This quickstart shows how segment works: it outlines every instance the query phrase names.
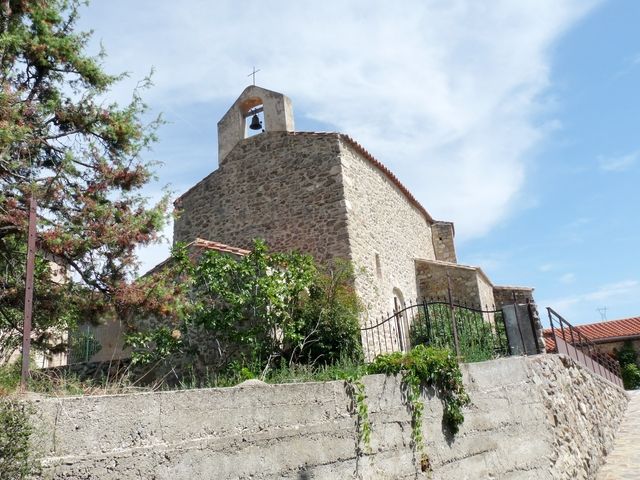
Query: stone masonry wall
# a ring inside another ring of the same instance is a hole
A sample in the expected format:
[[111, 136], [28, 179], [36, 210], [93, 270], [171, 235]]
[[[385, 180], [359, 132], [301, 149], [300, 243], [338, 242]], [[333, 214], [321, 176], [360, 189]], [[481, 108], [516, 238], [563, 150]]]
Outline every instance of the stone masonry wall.
[[[599, 349], [605, 353], [609, 353], [615, 355], [616, 352], [623, 348], [626, 342], [624, 341], [617, 341], [613, 342], [597, 342]], [[640, 339], [636, 339], [631, 341], [632, 346], [635, 351], [640, 355]]]
[[234, 388], [211, 389], [105, 396], [36, 399], [34, 421], [38, 442], [34, 447], [43, 457], [43, 479], [90, 480], [130, 480], [143, 478], [182, 480], [203, 478], [230, 479], [340, 479], [344, 478], [461, 480], [496, 479], [578, 480], [591, 479], [609, 450], [627, 403], [626, 393], [568, 359], [557, 355], [541, 355], [462, 365], [464, 381], [472, 403], [465, 411], [465, 421], [455, 438], [442, 429], [442, 404], [430, 390], [424, 393], [423, 435], [433, 471], [423, 473], [411, 446], [410, 414], [405, 404], [399, 379], [380, 375], [364, 377], [371, 427], [371, 451], [362, 456], [356, 455], [358, 436], [352, 401], [343, 382], [293, 384], [269, 386], [253, 380]]
[[492, 305], [494, 300], [485, 287], [480, 291], [479, 274], [476, 268], [442, 262], [419, 259], [415, 261], [415, 265], [419, 297], [429, 300], [448, 298], [448, 284], [447, 273], [451, 281], [452, 296], [454, 303], [465, 304], [476, 306], [487, 304]]
[[527, 287], [503, 286], [494, 286], [494, 290], [493, 294], [496, 302], [496, 307], [499, 308], [505, 305], [509, 305], [514, 303], [514, 293], [515, 295], [515, 299], [517, 303], [521, 303], [534, 302], [533, 295], [533, 288]]
[[432, 226], [434, 250], [435, 250], [435, 260], [457, 263], [457, 261], [454, 240], [454, 227], [452, 222], [439, 222], [434, 223]]
[[495, 302], [493, 292], [493, 286], [487, 277], [483, 274], [481, 270], [477, 270], [476, 278], [478, 285], [478, 294], [479, 304], [483, 309], [487, 309], [491, 310], [495, 309]]
[[572, 480], [593, 479], [604, 460], [605, 455], [611, 451], [615, 435], [628, 403], [628, 395], [621, 389], [588, 370], [567, 357], [556, 355], [544, 355], [533, 358], [546, 358], [552, 361], [539, 361], [531, 363], [534, 375], [532, 379], [541, 389], [542, 405], [547, 414], [548, 428], [551, 435], [550, 443], [551, 451], [552, 478], [559, 480]]
[[321, 261], [337, 257], [349, 258], [346, 211], [342, 184], [338, 135], [277, 132], [268, 132], [243, 140], [228, 154], [223, 165], [184, 194], [176, 204], [183, 211], [174, 223], [174, 241], [190, 241], [198, 237], [244, 248], [251, 248], [253, 238], [263, 238], [274, 251], [290, 251], [296, 249], [311, 254]]
[[397, 186], [391, 183], [385, 174], [363, 157], [350, 145], [341, 140], [341, 154], [351, 253], [352, 260], [357, 270], [356, 289], [364, 303], [369, 318], [378, 318], [393, 310], [393, 299], [399, 291], [404, 301], [417, 299], [414, 258], [435, 258], [429, 222], [417, 208], [409, 203]]

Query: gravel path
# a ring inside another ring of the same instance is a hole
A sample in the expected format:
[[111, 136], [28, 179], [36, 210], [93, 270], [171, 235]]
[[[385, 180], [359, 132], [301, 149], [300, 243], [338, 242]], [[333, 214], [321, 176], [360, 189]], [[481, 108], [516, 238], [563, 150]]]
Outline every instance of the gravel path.
[[640, 479], [640, 390], [630, 391], [631, 400], [614, 444], [614, 448], [610, 454], [606, 457], [606, 462], [598, 473], [597, 480], [623, 480], [632, 479], [636, 480]]

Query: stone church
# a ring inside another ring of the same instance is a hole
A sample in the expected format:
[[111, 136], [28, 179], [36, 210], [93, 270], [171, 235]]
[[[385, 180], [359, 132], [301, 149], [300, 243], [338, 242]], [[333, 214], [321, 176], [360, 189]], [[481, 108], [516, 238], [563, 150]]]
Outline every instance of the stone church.
[[[379, 318], [410, 300], [445, 296], [450, 283], [454, 301], [485, 307], [499, 307], [516, 296], [519, 302], [531, 298], [532, 288], [495, 286], [480, 268], [458, 264], [454, 243], [455, 231], [453, 223], [434, 219], [395, 175], [362, 146], [344, 133], [295, 132], [292, 103], [285, 95], [256, 86], [248, 86], [218, 123], [218, 167], [176, 200], [175, 205], [179, 213], [174, 225], [174, 241], [191, 242], [202, 239], [238, 249], [250, 248], [254, 238], [263, 238], [273, 251], [298, 250], [312, 255], [321, 262], [336, 258], [349, 259], [356, 269], [355, 289], [365, 305], [365, 319]], [[260, 133], [250, 136], [251, 129], [258, 129]]]

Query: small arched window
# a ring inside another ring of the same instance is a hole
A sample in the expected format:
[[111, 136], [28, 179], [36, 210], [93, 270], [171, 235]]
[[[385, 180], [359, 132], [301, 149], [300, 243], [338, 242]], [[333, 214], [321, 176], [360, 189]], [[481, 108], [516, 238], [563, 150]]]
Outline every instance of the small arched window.
[[402, 293], [399, 288], [394, 288], [393, 291], [393, 305], [394, 311], [399, 311], [405, 308], [405, 302], [404, 297]]

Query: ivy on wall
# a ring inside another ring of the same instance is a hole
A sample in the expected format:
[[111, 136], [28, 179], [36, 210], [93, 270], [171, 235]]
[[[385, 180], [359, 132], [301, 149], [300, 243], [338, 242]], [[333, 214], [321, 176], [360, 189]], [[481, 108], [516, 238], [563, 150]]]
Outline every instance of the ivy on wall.
[[[431, 470], [429, 457], [425, 450], [425, 441], [422, 431], [424, 406], [422, 392], [423, 387], [431, 387], [435, 389], [443, 404], [443, 422], [455, 435], [464, 421], [463, 407], [469, 404], [470, 400], [462, 381], [462, 374], [455, 356], [447, 349], [419, 345], [406, 353], [397, 352], [378, 356], [368, 367], [369, 374], [401, 375], [407, 403], [411, 414], [411, 434], [412, 446], [419, 456], [422, 471]], [[354, 411], [358, 415], [359, 455], [370, 450], [371, 424], [368, 413], [364, 385], [359, 379], [348, 379], [347, 384], [347, 391], [350, 395], [354, 404]], [[364, 444], [364, 450], [359, 447]]]

